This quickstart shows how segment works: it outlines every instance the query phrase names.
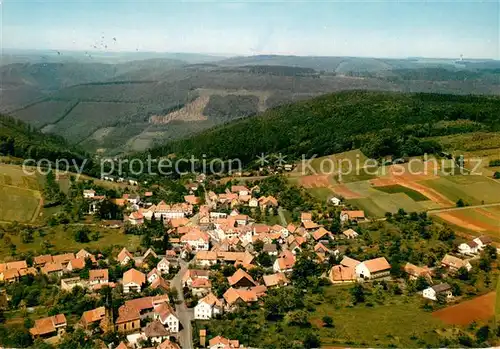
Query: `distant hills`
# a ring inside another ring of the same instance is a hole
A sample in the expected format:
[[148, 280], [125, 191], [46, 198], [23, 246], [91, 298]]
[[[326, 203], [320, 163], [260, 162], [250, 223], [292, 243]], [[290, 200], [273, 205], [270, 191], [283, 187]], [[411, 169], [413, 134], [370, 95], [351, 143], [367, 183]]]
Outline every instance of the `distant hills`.
[[205, 55], [140, 53], [134, 54], [103, 53], [90, 59], [80, 53], [64, 52], [60, 55], [50, 51], [44, 55], [29, 53], [7, 55], [0, 67], [1, 95], [0, 111], [27, 122], [43, 131], [58, 134], [88, 150], [111, 154], [142, 150], [175, 139], [185, 137], [226, 122], [260, 113], [270, 108], [311, 98], [327, 93], [348, 90], [423, 92], [457, 94], [500, 94], [500, 61], [469, 61], [456, 64], [455, 60], [397, 59], [384, 59], [349, 57], [305, 57], [272, 55], [228, 58]]

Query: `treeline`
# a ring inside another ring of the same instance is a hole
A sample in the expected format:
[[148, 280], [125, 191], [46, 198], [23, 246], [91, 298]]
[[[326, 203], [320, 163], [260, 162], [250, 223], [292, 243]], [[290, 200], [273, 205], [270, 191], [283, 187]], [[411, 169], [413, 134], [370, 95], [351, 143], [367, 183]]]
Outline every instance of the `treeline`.
[[319, 74], [315, 70], [311, 68], [307, 68], [290, 66], [268, 65], [255, 65], [253, 66], [246, 66], [249, 70], [250, 73], [259, 74], [265, 74], [281, 76], [299, 76], [306, 77], [315, 76], [319, 77]]
[[[387, 155], [401, 156], [408, 155], [418, 155], [424, 152], [440, 151], [440, 147], [437, 143], [423, 140], [421, 138], [466, 131], [468, 127], [476, 131], [478, 124], [487, 131], [500, 130], [500, 118], [497, 112], [500, 108], [500, 99], [495, 97], [443, 95], [435, 94], [415, 94], [351, 91], [327, 95], [307, 101], [272, 109], [259, 116], [239, 120], [226, 125], [214, 128], [186, 139], [174, 141], [150, 150], [152, 157], [159, 157], [174, 153], [178, 156], [200, 156], [204, 153], [209, 158], [233, 159], [238, 158], [245, 164], [250, 164], [262, 153], [282, 153], [288, 160], [301, 158], [302, 154], [308, 157], [326, 155], [362, 147], [367, 156], [379, 157]], [[461, 124], [459, 128], [445, 127], [438, 123], [445, 121], [448, 125]], [[473, 121], [467, 128], [463, 120]]]

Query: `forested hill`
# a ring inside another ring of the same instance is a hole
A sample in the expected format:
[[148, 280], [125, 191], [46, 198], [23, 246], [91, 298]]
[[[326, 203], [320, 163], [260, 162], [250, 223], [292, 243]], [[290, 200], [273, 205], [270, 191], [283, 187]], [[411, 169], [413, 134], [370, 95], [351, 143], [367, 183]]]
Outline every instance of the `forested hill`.
[[421, 137], [470, 132], [480, 130], [500, 130], [500, 97], [446, 95], [438, 94], [416, 94], [352, 91], [326, 95], [307, 101], [271, 109], [261, 115], [239, 120], [201, 133], [190, 138], [171, 142], [165, 145], [149, 150], [152, 156], [159, 157], [174, 153], [178, 156], [200, 156], [205, 153], [208, 158], [238, 158], [248, 164], [256, 159], [260, 153], [281, 153], [291, 158], [298, 158], [303, 154], [310, 156], [314, 154], [325, 155], [361, 147], [366, 155], [376, 157], [387, 155], [417, 155], [440, 150], [436, 142], [422, 141]]
[[25, 123], [11, 117], [0, 114], [0, 156], [11, 156], [19, 158], [32, 159], [38, 160], [41, 159], [47, 159], [51, 161], [58, 159], [66, 159], [71, 162], [73, 158], [78, 165], [87, 156], [80, 150], [73, 146], [68, 145], [67, 141], [62, 136], [48, 135], [44, 134]]

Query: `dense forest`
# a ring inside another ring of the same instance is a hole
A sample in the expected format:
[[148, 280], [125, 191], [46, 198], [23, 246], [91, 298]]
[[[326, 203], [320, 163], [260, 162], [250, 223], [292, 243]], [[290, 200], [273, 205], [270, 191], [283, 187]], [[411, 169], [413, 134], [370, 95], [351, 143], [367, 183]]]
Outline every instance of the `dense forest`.
[[66, 140], [60, 136], [50, 135], [44, 134], [23, 122], [7, 116], [0, 115], [0, 156], [9, 156], [28, 159], [36, 159], [34, 160], [47, 159], [54, 162], [57, 159], [66, 159], [71, 162], [74, 158], [75, 164], [81, 164], [86, 157], [84, 153], [74, 146], [70, 146]]
[[256, 96], [249, 96], [229, 95], [225, 96], [213, 95], [204, 109], [203, 114], [207, 116], [212, 120], [225, 122], [233, 120], [237, 118], [248, 116], [258, 113], [258, 108], [259, 98]]
[[445, 95], [435, 94], [412, 94], [354, 91], [326, 95], [307, 101], [271, 109], [261, 115], [236, 121], [226, 125], [213, 128], [187, 139], [174, 141], [150, 150], [151, 156], [158, 157], [174, 153], [178, 156], [200, 156], [205, 153], [208, 158], [238, 158], [246, 164], [252, 163], [260, 153], [281, 153], [288, 156], [288, 159], [300, 158], [303, 153], [308, 157], [336, 153], [360, 147], [366, 155], [377, 158], [388, 155], [410, 156], [436, 152], [442, 150], [436, 142], [424, 140], [425, 137], [470, 132], [479, 130], [491, 131], [500, 129], [500, 118], [497, 113], [500, 108], [500, 98], [492, 97]]

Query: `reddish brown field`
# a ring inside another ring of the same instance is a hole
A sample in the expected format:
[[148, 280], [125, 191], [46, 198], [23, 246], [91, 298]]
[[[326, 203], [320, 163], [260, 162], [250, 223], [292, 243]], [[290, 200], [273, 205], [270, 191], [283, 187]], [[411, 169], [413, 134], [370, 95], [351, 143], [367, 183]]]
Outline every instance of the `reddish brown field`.
[[494, 316], [496, 294], [494, 291], [489, 293], [475, 298], [437, 311], [431, 314], [447, 324], [458, 325], [467, 325], [475, 321], [486, 321]]
[[359, 194], [351, 190], [344, 185], [343, 184], [340, 184], [336, 185], [330, 186], [330, 188], [334, 193], [343, 197], [346, 199], [352, 199], [361, 198], [363, 197]]
[[[464, 215], [459, 210], [454, 212], [446, 212], [438, 213], [439, 217], [451, 223], [465, 228], [474, 231], [478, 232], [489, 231], [497, 231], [499, 226], [494, 226], [485, 222], [484, 222], [479, 219], [475, 219], [469, 216]], [[477, 209], [473, 209], [474, 212], [476, 212], [479, 217], [482, 213]]]
[[329, 180], [328, 175], [309, 175], [311, 176], [306, 176], [300, 177], [300, 182], [299, 180], [300, 185], [301, 185], [306, 188], [321, 188], [330, 186], [331, 184]]
[[451, 212], [441, 212], [443, 213], [438, 213], [437, 216], [450, 223], [470, 230], [478, 232], [482, 232], [487, 230], [483, 228], [470, 222], [470, 221], [456, 215], [458, 214]]

